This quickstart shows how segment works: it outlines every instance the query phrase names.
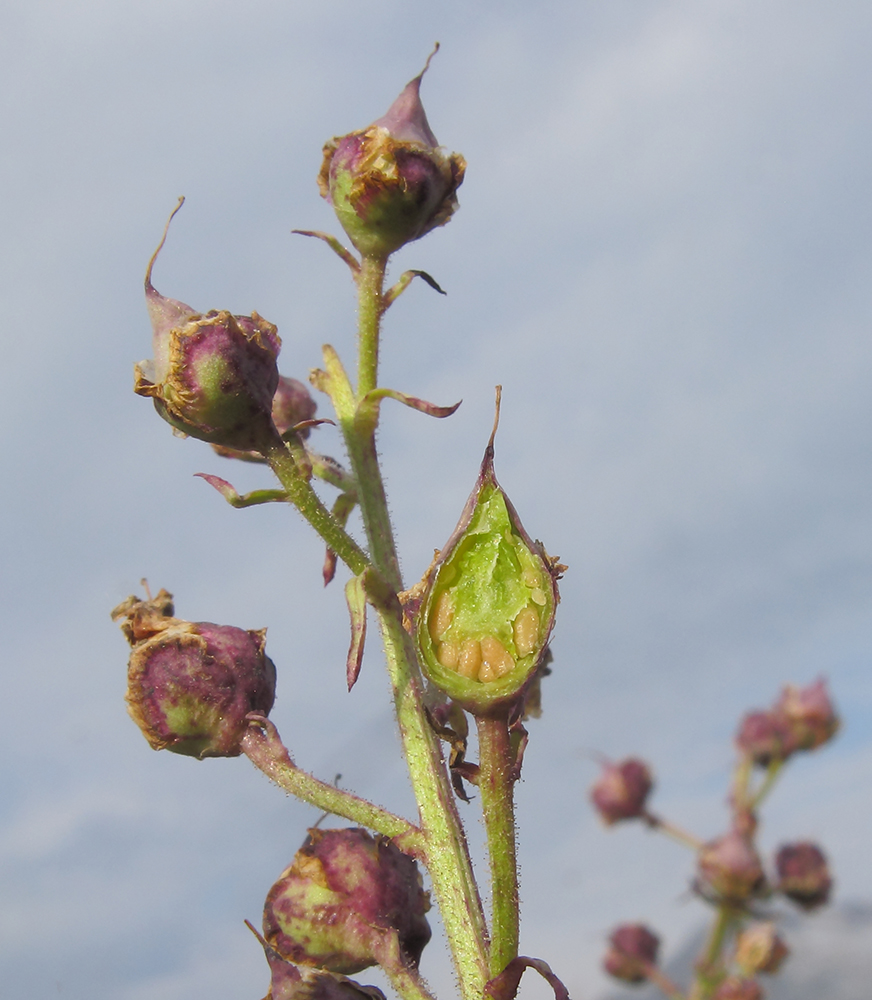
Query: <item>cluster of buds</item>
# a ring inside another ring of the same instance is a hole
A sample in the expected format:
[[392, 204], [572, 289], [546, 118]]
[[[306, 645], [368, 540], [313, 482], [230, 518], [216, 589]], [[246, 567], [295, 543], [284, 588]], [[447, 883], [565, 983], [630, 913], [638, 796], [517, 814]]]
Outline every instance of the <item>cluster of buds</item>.
[[744, 717], [736, 737], [737, 749], [759, 766], [767, 766], [774, 761], [784, 761], [796, 752], [813, 750], [829, 741], [838, 730], [839, 721], [822, 678], [804, 688], [787, 686], [773, 706], [768, 710], [751, 712]]
[[[776, 853], [773, 874], [768, 878], [756, 846], [757, 810], [785, 760], [797, 751], [814, 749], [831, 739], [838, 727], [838, 719], [822, 679], [804, 687], [786, 687], [769, 712], [752, 712], [743, 719], [736, 742], [740, 757], [730, 798], [732, 820], [729, 832], [706, 843], [648, 812], [647, 801], [652, 785], [650, 770], [645, 763], [631, 757], [618, 763], [605, 762], [602, 774], [589, 793], [599, 816], [609, 825], [625, 820], [641, 819], [651, 827], [669, 833], [695, 850], [697, 868], [693, 886], [699, 896], [718, 910], [718, 921], [726, 921], [727, 932], [720, 931], [711, 939], [718, 942], [717, 955], [708, 951], [697, 967], [698, 981], [690, 996], [704, 995], [714, 1000], [762, 1000], [764, 994], [756, 976], [776, 974], [789, 952], [772, 922], [753, 919], [758, 902], [777, 892], [807, 911], [823, 905], [830, 896], [832, 880], [825, 856], [818, 846], [804, 841], [782, 846]], [[656, 967], [657, 937], [642, 925], [625, 925], [612, 933], [604, 966], [611, 975], [626, 982], [653, 981], [670, 997], [681, 998], [684, 994]], [[754, 785], [751, 764], [768, 766], [768, 774]]]
[[128, 668], [127, 704], [129, 713], [153, 749], [163, 749], [198, 758], [238, 756], [241, 752], [240, 742], [247, 729], [246, 716], [253, 711], [266, 716], [274, 704], [276, 677], [274, 664], [265, 653], [265, 630], [250, 630], [204, 622], [193, 623], [173, 617], [172, 595], [162, 589], [154, 599], [142, 600], [132, 595], [111, 612], [132, 648]]

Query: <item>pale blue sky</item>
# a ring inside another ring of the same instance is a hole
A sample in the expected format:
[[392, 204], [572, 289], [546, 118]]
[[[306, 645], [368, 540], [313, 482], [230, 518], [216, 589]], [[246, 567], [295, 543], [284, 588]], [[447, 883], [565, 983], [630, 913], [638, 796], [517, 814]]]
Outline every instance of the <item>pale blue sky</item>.
[[[743, 710], [769, 704], [782, 684], [828, 675], [846, 725], [837, 743], [790, 768], [765, 819], [762, 842], [816, 838], [828, 848], [842, 899], [872, 900], [868, 844], [872, 781], [872, 427], [869, 402], [872, 371], [872, 7], [815, 0], [394, 3], [178, 0], [11, 0], [0, 14], [0, 214], [5, 371], [2, 408], [3, 698], [0, 702], [0, 980], [10, 995], [123, 1000], [261, 997], [267, 968], [245, 927], [317, 815], [276, 792], [245, 760], [197, 762], [150, 751], [124, 712], [126, 646], [107, 613], [146, 577], [174, 592], [180, 616], [269, 630], [268, 648], [280, 671], [274, 719], [301, 763], [397, 810], [409, 807], [379, 660], [374, 651], [352, 696], [343, 692], [346, 620], [341, 587], [319, 588], [321, 549], [293, 513], [278, 506], [234, 512], [193, 473], [216, 472], [243, 489], [270, 482], [262, 469], [231, 466], [197, 441], [178, 441], [132, 389], [132, 364], [151, 353], [141, 285], [145, 266], [178, 195], [188, 196], [154, 276], [158, 289], [201, 309], [256, 310], [280, 327], [283, 373], [304, 378], [326, 340], [348, 354], [355, 308], [348, 274], [324, 246], [289, 235], [292, 228], [339, 229], [314, 185], [324, 140], [377, 119], [440, 40], [422, 95], [436, 136], [470, 162], [454, 221], [399, 255], [394, 269], [426, 268], [449, 294], [413, 286], [386, 321], [383, 383], [443, 403], [465, 400], [455, 417], [437, 422], [386, 403], [381, 441], [407, 578], [416, 578], [451, 531], [473, 481], [490, 426], [494, 383], [505, 386], [496, 470], [530, 532], [569, 563], [542, 720], [535, 722], [519, 795], [525, 914], [521, 950], [548, 960], [580, 999], [604, 988], [597, 967], [603, 936], [621, 919], [649, 921], [675, 951], [705, 911], [686, 894], [691, 858], [637, 829], [602, 831], [586, 802], [594, 752], [648, 757], [659, 777], [656, 806], [707, 838], [721, 832], [732, 731]], [[442, 996], [452, 991], [436, 941], [423, 966]], [[323, 429], [318, 446], [342, 456], [334, 432]]]

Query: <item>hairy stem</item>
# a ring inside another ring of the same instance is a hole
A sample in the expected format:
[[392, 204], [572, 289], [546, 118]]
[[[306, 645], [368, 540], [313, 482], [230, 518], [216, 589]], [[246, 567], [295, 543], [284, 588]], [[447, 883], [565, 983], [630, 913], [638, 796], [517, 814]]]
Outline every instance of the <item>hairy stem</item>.
[[264, 717], [251, 717], [251, 725], [241, 741], [242, 750], [252, 763], [281, 788], [305, 802], [332, 815], [340, 816], [396, 840], [407, 854], [420, 854], [422, 846], [421, 831], [406, 820], [353, 794], [322, 781], [296, 766], [282, 743], [275, 726]]
[[[374, 602], [380, 622], [388, 670], [403, 747], [419, 811], [425, 846], [425, 862], [430, 874], [458, 976], [461, 992], [465, 1000], [480, 1000], [487, 980], [487, 931], [465, 837], [439, 742], [427, 719], [424, 706], [423, 681], [412, 639], [404, 629], [400, 604], [393, 602]], [[377, 387], [380, 322], [384, 309], [383, 288], [386, 260], [364, 258], [357, 280], [359, 299], [359, 373], [354, 397], [335, 389], [331, 394], [358, 488], [358, 498], [374, 568], [394, 596], [403, 589], [402, 581], [375, 442], [379, 407], [365, 404], [365, 395]]]
[[265, 450], [264, 456], [287, 493], [288, 498], [327, 544], [355, 574], [361, 574], [370, 564], [369, 557], [357, 544], [322, 502], [300, 470], [284, 441], [277, 435]]
[[511, 744], [507, 715], [496, 717], [478, 717], [476, 721], [478, 730], [480, 765], [478, 785], [487, 837], [492, 889], [490, 972], [492, 977], [498, 975], [518, 955], [519, 923], [518, 873], [516, 855], [516, 832], [514, 810], [515, 761]]

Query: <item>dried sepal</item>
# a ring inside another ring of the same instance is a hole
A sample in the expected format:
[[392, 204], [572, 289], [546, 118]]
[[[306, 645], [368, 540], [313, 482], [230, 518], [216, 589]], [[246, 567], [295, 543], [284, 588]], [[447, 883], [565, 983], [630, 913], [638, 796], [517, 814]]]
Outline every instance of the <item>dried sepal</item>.
[[513, 1000], [517, 993], [522, 975], [528, 969], [533, 969], [543, 977], [552, 989], [556, 1000], [569, 1000], [569, 994], [567, 988], [551, 969], [549, 965], [542, 960], [519, 955], [511, 961], [501, 973], [492, 979], [486, 984], [484, 994], [486, 1000]]

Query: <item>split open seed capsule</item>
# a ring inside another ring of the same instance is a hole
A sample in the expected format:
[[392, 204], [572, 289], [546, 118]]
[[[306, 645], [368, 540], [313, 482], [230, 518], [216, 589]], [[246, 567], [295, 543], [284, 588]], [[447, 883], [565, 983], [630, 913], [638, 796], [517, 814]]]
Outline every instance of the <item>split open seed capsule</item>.
[[522, 697], [546, 651], [559, 597], [556, 582], [563, 568], [526, 534], [516, 511], [494, 476], [492, 435], [474, 488], [456, 530], [425, 578], [424, 596], [416, 618], [416, 637], [424, 671], [430, 680], [452, 699], [473, 713], [485, 713], [518, 701]]

